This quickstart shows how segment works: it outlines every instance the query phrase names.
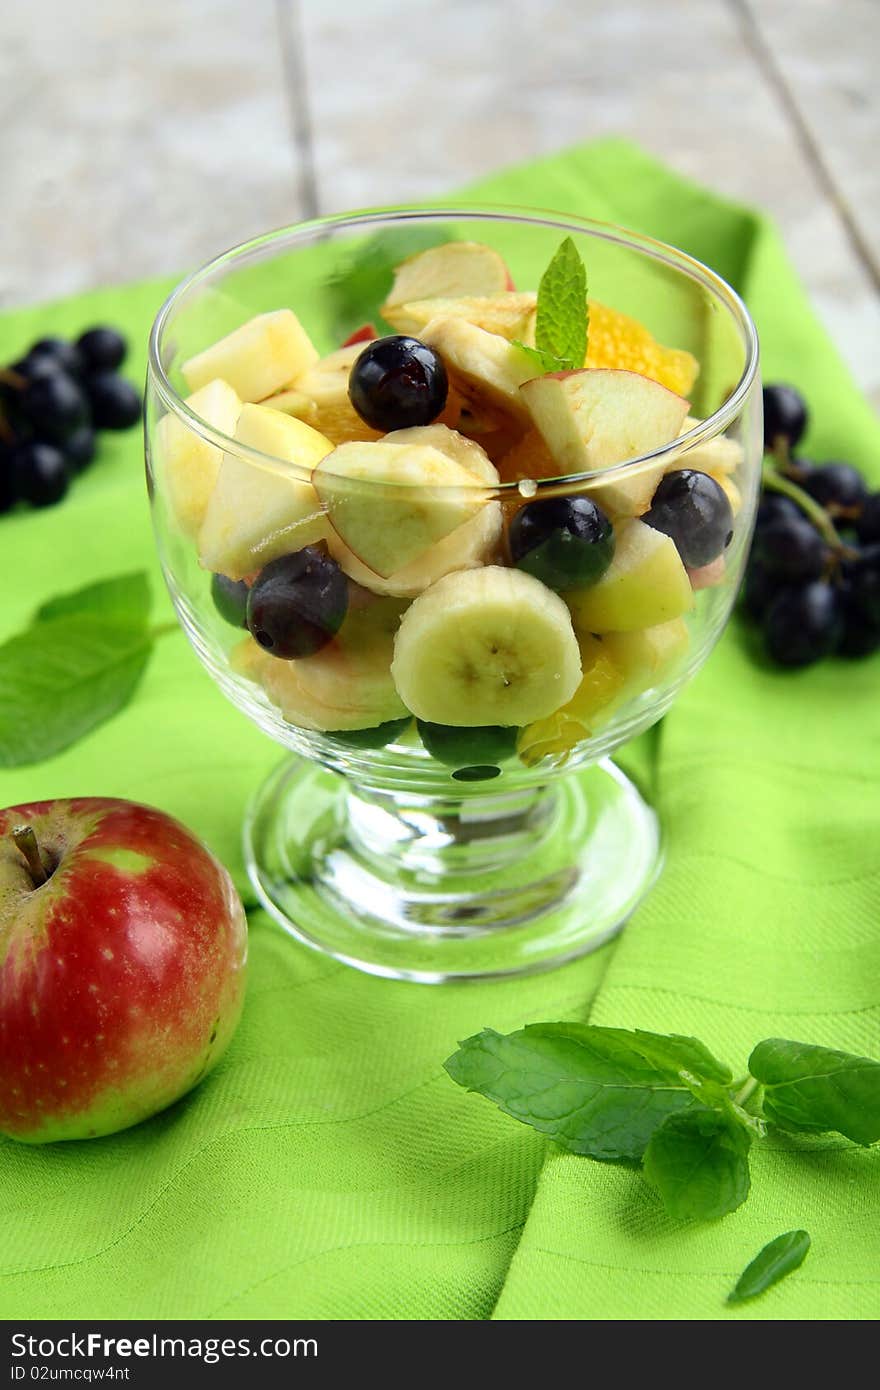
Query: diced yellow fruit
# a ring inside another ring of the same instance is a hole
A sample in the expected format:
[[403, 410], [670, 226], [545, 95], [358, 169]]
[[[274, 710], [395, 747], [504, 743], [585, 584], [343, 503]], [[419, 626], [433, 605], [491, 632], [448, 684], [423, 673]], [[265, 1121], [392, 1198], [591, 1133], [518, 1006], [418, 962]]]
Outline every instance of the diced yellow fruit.
[[493, 295], [511, 288], [510, 276], [502, 257], [488, 245], [471, 242], [447, 242], [410, 257], [396, 268], [393, 285], [381, 312], [388, 322], [393, 322], [389, 311], [405, 303], [439, 297], [452, 298]]
[[[169, 504], [180, 528], [189, 538], [194, 538], [203, 520], [211, 492], [216, 482], [223, 450], [203, 438], [180, 417], [169, 412], [159, 421], [156, 438], [156, 464], [164, 483]], [[216, 378], [187, 398], [186, 404], [195, 414], [222, 434], [233, 435], [243, 403], [228, 382]]]
[[659, 683], [661, 678], [668, 679], [680, 666], [690, 644], [690, 635], [685, 621], [680, 617], [658, 625], [628, 632], [609, 632], [604, 635], [601, 645], [622, 673], [628, 698]]
[[[275, 558], [326, 538], [329, 526], [314, 488], [306, 476], [333, 449], [330, 441], [302, 421], [265, 406], [249, 404], [243, 407], [234, 436], [241, 443], [280, 462], [265, 464], [231, 452], [224, 454], [199, 534], [199, 559], [203, 567], [237, 580], [245, 577]], [[285, 471], [284, 461], [297, 466], [297, 471]]]
[[614, 559], [600, 580], [589, 588], [566, 593], [576, 632], [581, 636], [592, 633], [627, 632], [668, 622], [694, 607], [694, 595], [685, 569], [671, 538], [633, 518], [618, 529]]
[[644, 326], [636, 320], [593, 300], [589, 301], [588, 349], [585, 365], [591, 367], [626, 369], [648, 377], [680, 395], [688, 395], [699, 373], [699, 363], [688, 351], [664, 347], [656, 341]]
[[422, 341], [434, 347], [441, 356], [455, 387], [479, 415], [481, 409], [501, 412], [503, 418], [510, 417], [519, 421], [525, 420], [526, 414], [519, 387], [535, 375], [535, 362], [529, 355], [498, 334], [489, 332], [461, 318], [438, 318], [431, 321], [420, 335]]
[[[673, 467], [685, 467], [708, 473], [718, 479], [719, 475], [734, 473], [743, 461], [743, 450], [740, 442], [725, 435], [719, 435], [688, 450]], [[697, 417], [687, 416], [682, 425], [680, 435], [685, 434], [702, 422]]]
[[244, 402], [258, 402], [290, 383], [318, 358], [318, 354], [295, 314], [289, 308], [258, 315], [183, 364], [182, 373], [192, 392], [218, 377], [228, 382]]
[[[489, 500], [470, 519], [389, 576], [381, 577], [371, 570], [333, 533], [328, 543], [332, 554], [346, 574], [358, 584], [374, 593], [415, 597], [444, 575], [455, 570], [473, 568], [496, 559], [502, 528], [501, 503]], [[442, 424], [393, 431], [384, 437], [387, 444], [426, 445], [437, 449], [463, 467], [478, 481], [493, 488], [499, 481], [497, 472], [480, 445]]]
[[489, 501], [482, 489], [476, 486], [473, 474], [437, 449], [427, 446], [392, 444], [382, 442], [342, 444], [316, 468], [313, 482], [333, 527], [346, 546], [375, 574], [385, 577], [394, 574], [475, 515]]
[[532, 767], [546, 757], [552, 757], [559, 764], [564, 763], [577, 744], [591, 737], [604, 722], [617, 702], [625, 680], [624, 674], [600, 640], [587, 633], [580, 641], [583, 675], [580, 684], [569, 702], [551, 715], [522, 729], [518, 737], [517, 750], [523, 762]]
[[734, 517], [739, 513], [742, 503], [742, 496], [739, 488], [730, 476], [726, 474], [718, 474], [713, 476], [727, 496], [730, 503], [732, 512]]
[[387, 309], [386, 318], [398, 332], [419, 336], [424, 328], [434, 319], [462, 318], [478, 327], [506, 338], [527, 341], [533, 330], [531, 326], [536, 314], [537, 295], [533, 292], [519, 293], [512, 291], [505, 291], [500, 294], [457, 298], [438, 298], [418, 300]]

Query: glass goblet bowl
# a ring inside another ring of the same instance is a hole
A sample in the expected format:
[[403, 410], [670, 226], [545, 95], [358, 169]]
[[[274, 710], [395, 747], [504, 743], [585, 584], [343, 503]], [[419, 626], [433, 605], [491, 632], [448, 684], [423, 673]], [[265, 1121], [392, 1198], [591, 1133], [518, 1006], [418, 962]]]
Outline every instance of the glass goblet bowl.
[[[708, 656], [724, 629], [742, 578], [758, 497], [762, 447], [757, 338], [745, 306], [719, 276], [685, 254], [638, 234], [573, 217], [505, 208], [394, 209], [325, 218], [266, 235], [218, 257], [184, 281], [162, 307], [152, 331], [147, 396], [147, 472], [159, 555], [178, 617], [199, 659], [233, 704], [289, 752], [251, 803], [244, 828], [247, 869], [262, 904], [293, 937], [369, 973], [425, 982], [537, 972], [592, 950], [620, 929], [660, 871], [661, 841], [656, 814], [609, 755], [660, 719]], [[556, 427], [565, 377], [524, 404], [543, 367], [511, 342], [534, 334], [534, 292], [550, 259], [567, 236], [587, 267], [591, 311], [586, 390], [599, 393], [599, 427], [626, 439], [644, 398], [617, 391], [622, 370], [665, 382], [682, 402], [660, 445], [576, 473], [560, 467]], [[370, 332], [430, 338], [447, 370], [448, 394], [436, 422], [386, 440], [351, 407], [348, 375]], [[701, 532], [700, 507], [656, 507], [689, 474], [728, 500], [730, 525], [721, 547]], [[565, 518], [578, 513], [608, 538], [601, 576], [566, 578]], [[466, 337], [503, 364], [501, 385], [460, 346], [463, 315]], [[473, 277], [463, 292], [454, 282], [461, 263]], [[604, 398], [599, 369], [618, 373]], [[409, 284], [394, 269], [407, 259]]]

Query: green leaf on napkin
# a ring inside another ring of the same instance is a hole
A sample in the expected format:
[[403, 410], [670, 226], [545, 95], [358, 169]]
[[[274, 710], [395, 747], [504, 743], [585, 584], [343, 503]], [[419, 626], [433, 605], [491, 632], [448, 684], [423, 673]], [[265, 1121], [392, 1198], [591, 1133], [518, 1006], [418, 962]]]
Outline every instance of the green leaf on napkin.
[[574, 1023], [533, 1024], [506, 1037], [488, 1029], [464, 1041], [444, 1066], [456, 1083], [489, 1097], [509, 1114], [543, 1132], [573, 1152], [607, 1160], [640, 1160], [654, 1132], [669, 1116], [699, 1105], [697, 1094], [703, 1084], [729, 1080], [731, 1075], [697, 1040]]
[[152, 638], [145, 629], [84, 614], [42, 621], [0, 646], [0, 766], [10, 767], [40, 761], [65, 748], [118, 711], [130, 699], [142, 675], [152, 649]]
[[112, 577], [57, 596], [40, 605], [29, 628], [0, 645], [0, 768], [37, 763], [64, 749], [117, 712], [131, 699], [147, 664], [156, 637], [177, 629], [175, 623], [149, 628], [151, 598], [147, 574], [142, 571]]
[[146, 626], [152, 601], [146, 571], [138, 571], [98, 581], [76, 590], [53, 597], [39, 607], [33, 621], [48, 621], [73, 615], [88, 614], [132, 625]]
[[745, 1201], [750, 1189], [748, 1154], [753, 1135], [751, 1129], [733, 1116], [706, 1109], [698, 1109], [686, 1113], [670, 1116], [653, 1135], [644, 1155], [644, 1175], [659, 1194], [667, 1211], [676, 1219], [715, 1219], [733, 1211]]
[[733, 1073], [696, 1038], [565, 1022], [534, 1024], [505, 1036], [488, 1029], [463, 1041], [444, 1067], [455, 1082], [494, 1101], [501, 1109], [575, 1153], [606, 1161], [643, 1161], [643, 1172], [672, 1216], [679, 1219], [714, 1219], [736, 1209], [750, 1193], [749, 1151], [754, 1139], [764, 1137], [767, 1119], [791, 1130], [836, 1131], [866, 1146], [880, 1139], [880, 1063], [821, 1047], [775, 1039], [756, 1045], [750, 1060], [750, 1075], [734, 1083]]
[[880, 1063], [823, 1047], [780, 1039], [770, 1039], [757, 1044], [749, 1060], [749, 1071], [764, 1087], [763, 1107], [766, 1118], [786, 1130], [797, 1132], [837, 1132], [865, 1147], [880, 1140]]
[[801, 1266], [811, 1246], [810, 1235], [804, 1230], [795, 1230], [780, 1235], [766, 1245], [744, 1270], [732, 1292], [728, 1296], [727, 1303], [738, 1303], [758, 1296]]
[[534, 349], [518, 341], [514, 344], [523, 349], [539, 366], [542, 373], [583, 368], [586, 356], [588, 333], [587, 278], [583, 261], [571, 237], [566, 237], [551, 260], [540, 282], [538, 291]]

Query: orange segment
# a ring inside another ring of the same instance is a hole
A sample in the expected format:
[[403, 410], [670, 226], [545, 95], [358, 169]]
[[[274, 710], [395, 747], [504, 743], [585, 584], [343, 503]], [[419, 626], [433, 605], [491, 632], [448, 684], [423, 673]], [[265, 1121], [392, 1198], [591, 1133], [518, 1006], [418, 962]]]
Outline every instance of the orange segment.
[[688, 395], [700, 370], [697, 360], [687, 351], [668, 348], [657, 342], [643, 325], [636, 320], [591, 299], [586, 366], [630, 370], [652, 379], [680, 395]]
[[538, 479], [556, 477], [559, 473], [559, 467], [554, 461], [541, 435], [534, 429], [530, 429], [522, 437], [508, 452], [496, 462], [502, 482], [512, 482], [527, 479]]

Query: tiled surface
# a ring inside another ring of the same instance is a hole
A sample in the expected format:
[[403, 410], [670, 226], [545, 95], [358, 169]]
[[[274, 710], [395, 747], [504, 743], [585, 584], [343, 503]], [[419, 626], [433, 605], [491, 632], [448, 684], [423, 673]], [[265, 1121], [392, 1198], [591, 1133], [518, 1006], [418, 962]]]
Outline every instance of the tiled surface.
[[817, 306], [866, 388], [880, 405], [880, 174], [875, 156], [878, 105], [874, 70], [880, 46], [880, 3], [870, 0], [617, 0], [291, 0], [76, 0], [37, 0], [5, 10], [0, 23], [0, 80], [5, 116], [0, 128], [6, 216], [0, 222], [0, 304], [44, 298], [92, 284], [184, 268], [248, 235], [307, 213], [434, 194], [502, 165], [603, 133], [626, 133], [679, 169], [733, 196], [764, 206], [776, 217]]

